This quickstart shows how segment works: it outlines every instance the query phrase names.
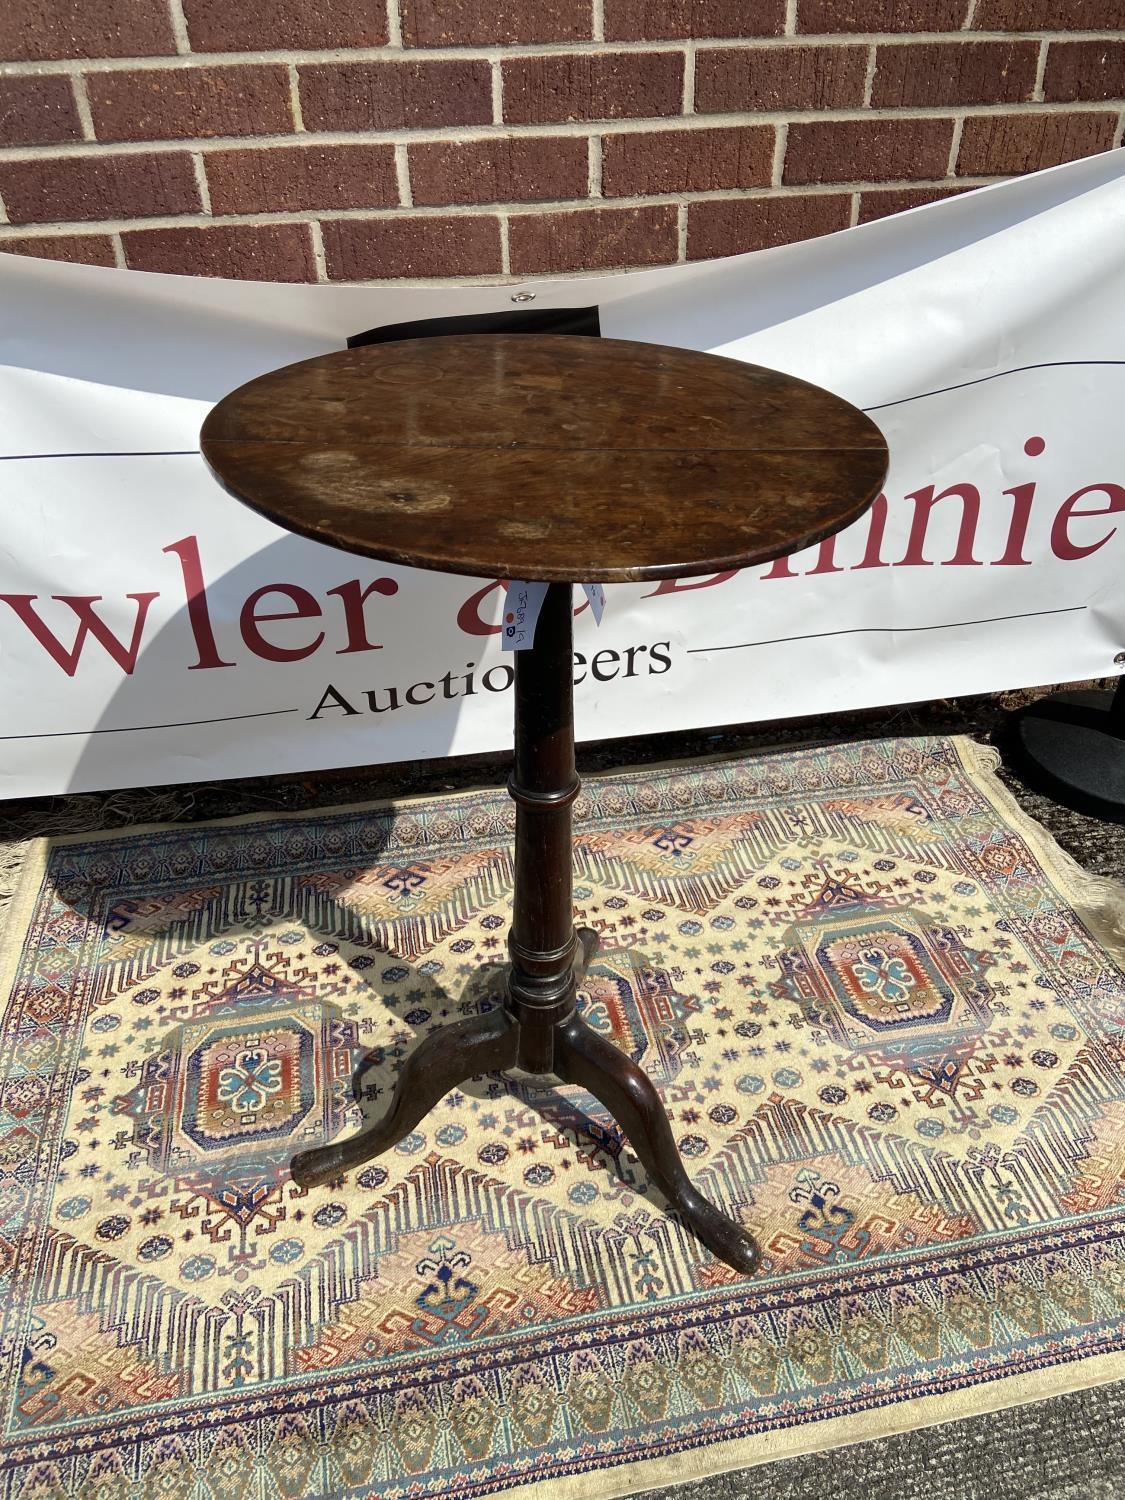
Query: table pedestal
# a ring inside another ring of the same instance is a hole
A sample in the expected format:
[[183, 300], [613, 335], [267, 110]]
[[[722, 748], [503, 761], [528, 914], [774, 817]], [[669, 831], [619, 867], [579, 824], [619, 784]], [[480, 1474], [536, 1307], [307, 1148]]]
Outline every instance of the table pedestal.
[[516, 804], [514, 910], [508, 944], [511, 961], [504, 1007], [431, 1032], [406, 1058], [384, 1117], [350, 1139], [298, 1154], [291, 1163], [293, 1179], [303, 1187], [327, 1182], [396, 1144], [411, 1132], [444, 1095], [474, 1075], [514, 1068], [581, 1086], [602, 1102], [619, 1123], [648, 1175], [683, 1221], [716, 1256], [746, 1275], [757, 1270], [761, 1254], [752, 1236], [694, 1189], [680, 1159], [667, 1115], [655, 1086], [641, 1068], [582, 1021], [575, 1008], [576, 990], [596, 949], [596, 933], [573, 927], [571, 807], [581, 787], [574, 768], [572, 586], [552, 583], [544, 600], [532, 649], [515, 653], [515, 766], [507, 787]]

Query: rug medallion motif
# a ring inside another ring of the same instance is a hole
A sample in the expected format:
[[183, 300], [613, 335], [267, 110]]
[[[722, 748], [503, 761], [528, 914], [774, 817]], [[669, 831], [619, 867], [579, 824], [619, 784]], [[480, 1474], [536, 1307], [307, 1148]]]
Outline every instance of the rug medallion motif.
[[510, 911], [512, 806], [503, 792], [58, 843], [27, 911], [0, 1040], [0, 1500], [64, 1496], [472, 1497], [551, 1479], [592, 1497], [621, 1464], [695, 1454], [719, 1443], [911, 1401], [1120, 1350], [1125, 1301], [1125, 973], [1085, 924], [1039, 832], [1012, 825], [973, 746], [933, 738], [887, 741], [589, 780], [576, 810], [576, 915], [602, 938], [579, 1001], [589, 1022], [644, 1066], [660, 1087], [684, 1161], [701, 1188], [760, 1235], [766, 1267], [750, 1282], [715, 1260], [667, 1211], [609, 1115], [586, 1093], [488, 1076], [466, 1082], [391, 1152], [321, 1189], [298, 1190], [287, 1167], [295, 1151], [350, 1132], [383, 1107], [408, 1047], [436, 1027], [495, 1005]]

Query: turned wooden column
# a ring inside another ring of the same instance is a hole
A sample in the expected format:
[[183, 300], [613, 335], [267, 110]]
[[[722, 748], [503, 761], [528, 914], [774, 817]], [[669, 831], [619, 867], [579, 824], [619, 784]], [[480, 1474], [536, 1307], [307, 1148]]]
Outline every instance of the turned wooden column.
[[556, 582], [547, 589], [531, 649], [515, 652], [515, 760], [507, 788], [516, 805], [514, 907], [508, 946], [512, 964], [508, 987], [508, 1009], [521, 1026], [520, 1066], [534, 1074], [549, 1074], [553, 1067], [553, 1027], [572, 1013], [575, 1001], [575, 963], [579, 945], [574, 928], [572, 886], [572, 807], [580, 789], [574, 760], [572, 586]]

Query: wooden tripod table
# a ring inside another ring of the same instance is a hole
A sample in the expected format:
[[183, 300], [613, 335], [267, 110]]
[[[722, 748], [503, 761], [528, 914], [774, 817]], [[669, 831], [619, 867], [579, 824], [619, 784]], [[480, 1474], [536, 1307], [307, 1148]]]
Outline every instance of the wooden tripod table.
[[572, 583], [654, 580], [704, 574], [771, 561], [831, 535], [860, 515], [878, 491], [888, 462], [883, 436], [867, 417], [837, 397], [797, 379], [730, 359], [641, 343], [566, 336], [476, 335], [428, 338], [360, 347], [295, 364], [249, 382], [215, 406], [201, 430], [204, 459], [230, 492], [283, 527], [312, 539], [382, 560], [454, 573], [550, 583], [531, 648], [514, 654], [515, 758], [508, 789], [516, 804], [514, 905], [504, 1006], [431, 1033], [407, 1056], [384, 1117], [351, 1139], [297, 1154], [291, 1172], [302, 1186], [326, 1182], [401, 1141], [445, 1094], [473, 1075], [514, 1068], [585, 1087], [615, 1116], [652, 1181], [705, 1245], [737, 1270], [752, 1274], [761, 1259], [754, 1237], [695, 1190], [682, 1164], [661, 1099], [645, 1072], [581, 1019], [575, 994], [597, 945], [594, 932], [573, 927], [571, 810], [580, 785], [575, 772], [572, 691]]

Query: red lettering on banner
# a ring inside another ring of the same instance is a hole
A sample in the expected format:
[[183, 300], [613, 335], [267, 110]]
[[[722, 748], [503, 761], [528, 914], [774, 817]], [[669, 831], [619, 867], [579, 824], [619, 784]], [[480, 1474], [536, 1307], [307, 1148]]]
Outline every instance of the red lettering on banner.
[[486, 585], [468, 598], [461, 606], [457, 615], [457, 626], [466, 634], [480, 636], [499, 634], [502, 626], [488, 623], [482, 617], [480, 612], [483, 601], [494, 591], [503, 587], [499, 580]]
[[161, 549], [166, 553], [173, 553], [179, 558], [184, 583], [189, 623], [200, 659], [190, 666], [189, 670], [229, 667], [235, 664], [220, 657], [211, 624], [197, 538], [192, 534]]
[[882, 559], [881, 551], [888, 515], [888, 504], [885, 494], [881, 493], [875, 498], [868, 512], [869, 523], [868, 538], [863, 558], [851, 571], [882, 568], [890, 565]]
[[133, 632], [128, 646], [119, 640], [91, 607], [105, 596], [50, 596], [57, 601], [67, 605], [78, 618], [78, 627], [73, 648], [68, 650], [39, 617], [34, 607], [38, 595], [0, 595], [0, 600], [8, 605], [66, 675], [73, 677], [77, 670], [87, 636], [91, 636], [100, 643], [117, 665], [127, 674], [132, 674], [135, 667], [148, 610], [153, 600], [159, 596], [159, 592], [127, 593], [126, 598], [136, 601], [137, 609]]
[[[885, 534], [892, 517], [886, 493], [877, 495], [865, 515], [846, 531], [796, 555], [779, 558], [755, 575], [768, 581], [898, 567], [1028, 567], [1036, 560], [1048, 522], [1051, 554], [1061, 562], [1081, 561], [1104, 548], [1123, 527], [1109, 518], [1125, 513], [1125, 485], [1109, 481], [1082, 486], [1036, 524], [1037, 513], [1051, 504], [1039, 495], [1043, 484], [1027, 480], [996, 493], [987, 491], [989, 559], [977, 559], [983, 502], [981, 489], [969, 482], [953, 484], [939, 492], [930, 483], [893, 500], [896, 507], [910, 501], [913, 510], [894, 513], [909, 533], [902, 556], [885, 557], [900, 550]], [[382, 650], [368, 606], [371, 598], [397, 596], [401, 585], [385, 575], [368, 582], [355, 577], [323, 592], [339, 601], [338, 611], [297, 583], [276, 582], [256, 588], [240, 607], [239, 624], [245, 646], [258, 658], [279, 663], [300, 662], [322, 649], [346, 655]], [[45, 595], [0, 593], [1, 599], [61, 671], [74, 678], [91, 638], [126, 675], [136, 671], [150, 607], [160, 593], [141, 591], [118, 595], [104, 619], [97, 609], [106, 596], [49, 596], [72, 613], [77, 626], [71, 645], [68, 628], [57, 634]], [[233, 667], [237, 662], [220, 651], [203, 572], [199, 539], [191, 533], [161, 549], [179, 562], [186, 611], [178, 612], [173, 623], [181, 629], [186, 614], [197, 659], [186, 668], [193, 671]], [[487, 617], [496, 607], [495, 592], [509, 587], [506, 579], [479, 582], [457, 610], [456, 627], [468, 637], [499, 635], [501, 627]], [[739, 575], [736, 568], [702, 577], [658, 580], [642, 599], [715, 588]], [[470, 662], [462, 690], [449, 671], [438, 684], [416, 683], [412, 702], [429, 701], [420, 695], [472, 696], [477, 688]], [[621, 675], [621, 663], [603, 651], [590, 669], [596, 678]], [[283, 621], [320, 621], [318, 628], [290, 636], [297, 644], [284, 644]], [[934, 517], [956, 528], [956, 540], [938, 551]], [[1046, 440], [1038, 435], [1025, 439], [1022, 451], [1033, 460], [1046, 451]], [[861, 558], [849, 561], [861, 544], [861, 524], [867, 525]], [[238, 602], [224, 597], [223, 623]], [[637, 675], [633, 652], [622, 675]], [[578, 592], [575, 615], [590, 607]], [[575, 658], [579, 673], [587, 668], [584, 658]], [[269, 595], [283, 596], [270, 611]], [[501, 690], [482, 678], [489, 691]]]
[[641, 597], [645, 599], [679, 592], [683, 592], [716, 586], [736, 576], [738, 570], [730, 570], [700, 579], [668, 579], [661, 581], [652, 592]]
[[[1011, 496], [1013, 501], [1012, 518], [1004, 554], [995, 562], [995, 566], [1029, 566], [1031, 561], [1023, 556], [1023, 546], [1026, 538], [1036, 487], [1035, 482], [1027, 482], [1003, 491], [1005, 495]], [[1024, 452], [1030, 457], [1038, 457], [1045, 451], [1046, 443], [1041, 436], [1033, 435], [1024, 441]]]
[[[280, 647], [265, 640], [258, 627], [260, 623], [283, 620], [321, 618], [322, 611], [316, 599], [305, 589], [296, 585], [277, 583], [257, 588], [245, 601], [240, 614], [240, 629], [246, 644], [252, 652], [264, 659], [279, 662], [297, 661], [308, 657], [318, 649], [325, 639], [324, 631], [320, 631], [312, 642], [302, 647]], [[257, 606], [265, 596], [275, 593], [289, 597], [295, 607], [293, 611], [279, 613], [257, 614]]]
[[348, 640], [347, 645], [337, 650], [336, 654], [345, 654], [382, 649], [380, 644], [370, 642], [367, 637], [363, 605], [373, 592], [390, 598], [399, 592], [399, 585], [395, 580], [381, 576], [361, 590], [359, 580], [350, 580], [337, 587], [327, 590], [328, 595], [337, 595], [343, 603]]
[[[1116, 526], [1095, 542], [1082, 546], [1070, 540], [1069, 523], [1074, 519], [1099, 517], [1125, 511], [1125, 488], [1112, 482], [1084, 486], [1070, 496], [1059, 509], [1052, 526], [1050, 547], [1057, 558], [1068, 561], [1081, 559], [1099, 550], [1116, 534]], [[1109, 500], [1109, 505], [1098, 509], [1076, 510], [1074, 504], [1084, 496], [1093, 493], [1104, 494]]]
[[835, 562], [835, 536], [822, 541], [818, 550], [816, 564], [802, 575], [794, 574], [789, 566], [794, 554], [777, 559], [762, 577], [762, 581], [800, 576], [813, 576], [846, 571]]
[[1001, 492], [1013, 498], [1013, 511], [1005, 551], [992, 565], [999, 566], [1029, 566], [1031, 561], [1022, 555], [1022, 549], [1026, 538], [1036, 486], [1034, 482], [1028, 482]]
[[816, 565], [809, 570], [807, 576], [813, 576], [841, 572], [845, 570], [835, 562], [835, 554], [836, 536], [831, 536], [819, 544]]
[[934, 486], [928, 485], [908, 494], [906, 498], [915, 501], [915, 510], [907, 545], [907, 550], [899, 565], [904, 566], [933, 566], [932, 562], [922, 555], [931, 512], [940, 501], [955, 497], [962, 499], [963, 507], [957, 547], [948, 565], [959, 566], [979, 566], [983, 565], [972, 555], [980, 509], [980, 494], [976, 486], [967, 483], [952, 486], [935, 495]]

